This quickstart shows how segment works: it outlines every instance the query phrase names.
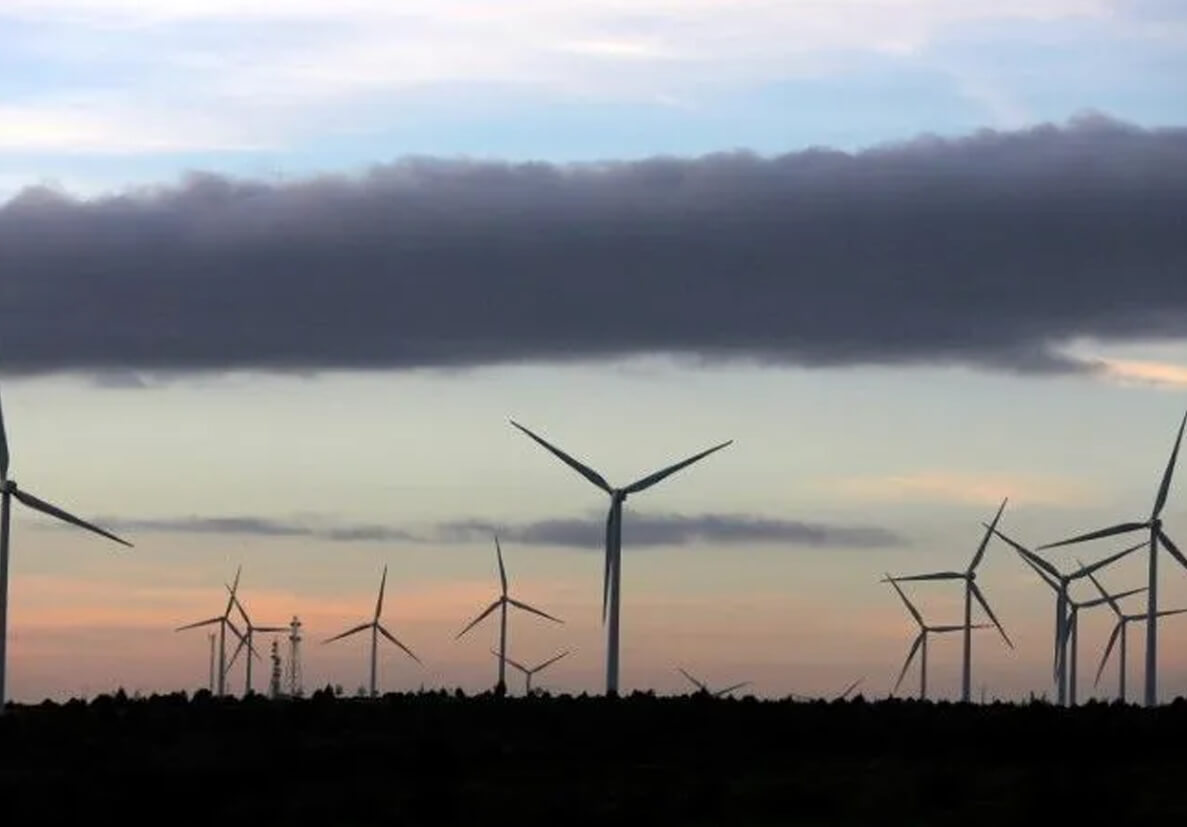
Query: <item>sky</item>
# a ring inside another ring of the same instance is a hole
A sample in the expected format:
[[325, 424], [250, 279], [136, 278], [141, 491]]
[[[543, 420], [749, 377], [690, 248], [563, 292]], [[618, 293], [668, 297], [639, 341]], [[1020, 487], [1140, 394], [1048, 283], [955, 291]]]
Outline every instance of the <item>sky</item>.
[[[129, 537], [132, 551], [19, 510], [14, 523], [9, 610], [9, 693], [18, 700], [196, 688], [207, 683], [207, 637], [175, 627], [219, 614], [238, 565], [244, 605], [261, 626], [302, 618], [305, 686], [366, 683], [367, 640], [321, 641], [370, 617], [383, 566], [389, 567], [384, 624], [425, 662], [382, 648], [381, 688], [486, 688], [494, 678], [495, 623], [453, 637], [498, 594], [492, 534], [502, 537], [513, 595], [564, 619], [563, 626], [513, 614], [510, 655], [530, 664], [570, 651], [535, 682], [558, 691], [601, 691], [604, 665], [599, 538], [606, 496], [511, 427], [514, 418], [621, 485], [728, 438], [731, 446], [628, 501], [624, 527], [622, 687], [684, 690], [680, 666], [716, 687], [751, 679], [756, 695], [833, 694], [860, 677], [867, 696], [889, 693], [916, 629], [882, 576], [965, 567], [1003, 497], [1003, 530], [1029, 546], [1148, 513], [1187, 400], [1187, 9], [1169, 0], [723, 2], [501, 2], [9, 0], [0, 5], [0, 386], [14, 477], [23, 488]], [[986, 630], [975, 633], [973, 691], [1007, 699], [1051, 692], [1052, 594], [1004, 543], [992, 543], [977, 578], [1015, 646]], [[1081, 618], [1081, 696], [1115, 692], [1115, 661], [1092, 687], [1111, 619], [1106, 607]], [[1187, 694], [1187, 620], [1160, 624], [1160, 695]], [[931, 623], [956, 623], [963, 608], [958, 584], [930, 582], [907, 590]], [[933, 641], [928, 683], [943, 698], [959, 693], [959, 637]], [[1160, 605], [1187, 606], [1187, 572], [1162, 557]], [[1143, 586], [1145, 560], [1135, 554], [1102, 578], [1115, 591]], [[1105, 541], [1049, 554], [1064, 569], [1125, 546]], [[1130, 696], [1141, 691], [1141, 625], [1130, 629]], [[1187, 524], [1180, 479], [1165, 513], [1172, 538]]]

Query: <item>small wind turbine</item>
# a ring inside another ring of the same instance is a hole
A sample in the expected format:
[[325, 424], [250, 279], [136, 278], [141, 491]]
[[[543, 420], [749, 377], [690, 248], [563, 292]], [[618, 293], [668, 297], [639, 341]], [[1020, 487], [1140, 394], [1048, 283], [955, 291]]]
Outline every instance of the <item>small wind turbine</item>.
[[[1120, 638], [1118, 697], [1123, 704], [1127, 701], [1126, 685], [1127, 667], [1127, 627], [1130, 622], [1147, 620], [1146, 613], [1127, 614], [1123, 612], [1117, 600], [1120, 595], [1110, 595], [1093, 575], [1089, 574], [1089, 578], [1116, 615], [1117, 621], [1111, 633], [1095, 677], [1094, 685], [1098, 685], [1105, 666], [1116, 643]], [[1160, 618], [1178, 614], [1187, 613], [1187, 609], [1182, 608], [1170, 610], [1161, 610], [1157, 613]]]
[[502, 695], [506, 692], [505, 671], [507, 632], [507, 609], [510, 605], [558, 623], [564, 623], [560, 619], [508, 596], [508, 581], [497, 535], [495, 541], [501, 586], [501, 595], [455, 636], [455, 640], [459, 639], [496, 609], [500, 609], [500, 625], [498, 678], [496, 686], [496, 693]]
[[225, 693], [225, 677], [227, 669], [226, 652], [226, 629], [230, 628], [237, 638], [242, 642], [243, 636], [230, 618], [241, 573], [241, 566], [238, 566], [232, 586], [229, 589], [230, 595], [222, 615], [179, 627], [174, 631], [181, 631], [215, 624], [219, 625], [219, 652], [217, 676], [217, 695], [221, 698]]
[[[917, 608], [911, 603], [894, 578], [887, 573], [884, 582], [889, 582], [898, 594], [903, 603], [918, 625], [920, 630], [914, 639], [891, 694], [897, 692], [917, 652], [921, 653], [920, 682], [920, 700], [927, 700], [927, 657], [928, 635], [934, 633], [948, 633], [964, 630], [962, 625], [946, 625], [928, 626]], [[973, 628], [989, 628], [988, 624], [975, 624]]]
[[402, 650], [418, 664], [422, 663], [418, 657], [407, 647], [396, 638], [379, 622], [383, 604], [387, 569], [385, 564], [383, 571], [379, 593], [373, 619], [323, 641], [327, 643], [342, 639], [367, 629], [371, 629], [370, 678], [369, 689], [370, 697], [376, 697], [377, 654], [378, 635], [382, 635]]
[[731, 444], [731, 439], [640, 479], [622, 488], [613, 488], [600, 474], [549, 443], [525, 427], [511, 420], [511, 424], [579, 473], [594, 485], [609, 495], [610, 505], [607, 519], [603, 587], [603, 622], [607, 622], [607, 605], [609, 610], [606, 681], [606, 695], [617, 695], [619, 683], [619, 617], [620, 607], [622, 507], [628, 496], [645, 490], [690, 465]]
[[971, 631], [973, 627], [971, 620], [972, 600], [976, 599], [998, 630], [1007, 645], [1012, 649], [1013, 645], [975, 582], [977, 567], [983, 558], [990, 536], [995, 530], [1009, 498], [1003, 500], [992, 522], [987, 528], [986, 532], [967, 570], [963, 572], [950, 571], [892, 578], [892, 582], [959, 579], [965, 582], [963, 640], [962, 689], [961, 700], [966, 703], [970, 702], [971, 679]]
[[1149, 556], [1148, 568], [1145, 684], [1144, 691], [1144, 706], [1151, 707], [1157, 704], [1157, 569], [1159, 544], [1166, 549], [1179, 564], [1187, 569], [1187, 559], [1162, 529], [1161, 514], [1166, 503], [1187, 419], [1186, 413], [1182, 421], [1156, 496], [1150, 518], [1142, 522], [1125, 522], [1060, 541], [1041, 546], [1039, 550], [1057, 547], [1143, 530], [1148, 531]]
[[687, 679], [696, 686], [698, 690], [714, 697], [719, 698], [729, 694], [740, 688], [751, 684], [751, 681], [745, 681], [719, 690], [713, 691], [704, 683], [690, 674], [682, 668], [677, 667], [677, 670]]
[[[1091, 565], [1066, 574], [1060, 571], [1048, 561], [995, 528], [994, 533], [1002, 540], [1014, 548], [1024, 562], [1038, 574], [1042, 580], [1056, 592], [1056, 609], [1053, 670], [1056, 683], [1058, 705], [1068, 704], [1068, 661], [1065, 656], [1070, 607], [1069, 588], [1071, 583], [1121, 559], [1142, 547], [1144, 542], [1118, 552]], [[1070, 704], [1076, 704], [1075, 679], [1073, 675]], [[1074, 656], [1071, 662], [1073, 672], [1077, 669]]]
[[[253, 640], [255, 632], [273, 633], [283, 633], [291, 631], [289, 626], [255, 626], [237, 596], [233, 600], [243, 620], [246, 632], [235, 649], [230, 661], [227, 665], [228, 672], [233, 665], [241, 650], [246, 646], [249, 654], [246, 658], [245, 673], [245, 696], [252, 694], [252, 658], [260, 658], [259, 653], [254, 649]], [[227, 586], [229, 592], [231, 587]]]
[[11, 501], [14, 498], [26, 506], [47, 515], [95, 533], [131, 548], [131, 543], [91, 523], [81, 519], [19, 488], [16, 481], [8, 478], [8, 472], [10, 459], [2, 412], [0, 408], [0, 715], [4, 712], [6, 705], [6, 654], [7, 632], [8, 575]]
[[491, 654], [503, 661], [503, 659], [514, 668], [518, 669], [525, 677], [525, 695], [530, 695], [532, 692], [532, 678], [539, 672], [569, 654], [569, 650], [564, 651], [541, 663], [534, 667], [529, 668], [508, 657], [504, 658], [500, 653], [492, 649]]

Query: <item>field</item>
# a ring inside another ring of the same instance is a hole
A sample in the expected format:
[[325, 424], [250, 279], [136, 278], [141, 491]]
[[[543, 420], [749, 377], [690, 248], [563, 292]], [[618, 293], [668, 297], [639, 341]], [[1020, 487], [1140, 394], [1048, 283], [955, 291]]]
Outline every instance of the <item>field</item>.
[[1007, 824], [1115, 819], [1131, 824], [1187, 815], [1187, 702], [1180, 700], [1155, 710], [1095, 703], [1068, 710], [1041, 703], [977, 705], [883, 701], [793, 702], [634, 695], [615, 700], [597, 697], [503, 698], [431, 692], [370, 699], [340, 699], [323, 690], [304, 700], [212, 699], [205, 691], [132, 700], [119, 695], [62, 704], [12, 705], [0, 723], [2, 790], [6, 820], [27, 823], [111, 822], [320, 824], [591, 823], [766, 825]]

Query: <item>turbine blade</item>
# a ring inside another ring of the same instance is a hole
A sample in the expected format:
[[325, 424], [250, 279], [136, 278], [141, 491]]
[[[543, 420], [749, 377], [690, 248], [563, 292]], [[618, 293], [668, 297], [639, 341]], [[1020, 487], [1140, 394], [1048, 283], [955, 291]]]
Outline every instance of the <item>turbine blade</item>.
[[1187, 608], [1178, 608], [1180, 609], [1166, 610], [1162, 610], [1156, 613], [1156, 617], [1160, 617], [1176, 615], [1178, 614], [1187, 613]]
[[564, 621], [545, 612], [513, 598], [507, 598], [508, 603], [519, 608], [555, 622], [563, 624]]
[[922, 616], [906, 596], [896, 581], [887, 573], [886, 577], [893, 587], [910, 613], [921, 627], [925, 625]]
[[1047, 573], [1047, 568], [1053, 568], [1048, 566], [1046, 567], [1038, 565], [1047, 563], [1036, 555], [1020, 546], [1015, 545], [1015, 550], [1026, 564], [1048, 585], [1058, 593], [1061, 588], [1058, 581], [1059, 577], [1057, 572], [1054, 578]]
[[555, 456], [580, 474], [593, 484], [607, 493], [612, 493], [612, 488], [600, 474], [542, 438], [512, 419], [511, 424], [520, 430]]
[[488, 616], [502, 604], [503, 597], [494, 602], [475, 618], [455, 636], [455, 640], [459, 639], [471, 629]]
[[230, 585], [224, 583], [224, 585], [230, 594], [230, 601], [238, 610], [240, 615], [243, 619], [245, 624], [248, 628], [253, 628], [250, 619], [238, 597], [232, 591]]
[[1123, 620], [1119, 620], [1114, 626], [1096, 673], [1094, 681], [1094, 686], [1099, 684], [1101, 676], [1120, 633], [1124, 622]]
[[1002, 540], [1014, 548], [1019, 555], [1032, 564], [1032, 566], [1040, 569], [1051, 577], [1057, 580], [1061, 578], [1060, 572], [1050, 563], [1008, 536], [998, 529], [994, 529], [994, 533]]
[[374, 624], [371, 622], [361, 624], [346, 631], [323, 641], [323, 644], [344, 638], [370, 628]]
[[848, 685], [838, 697], [842, 700], [846, 699], [852, 691], [864, 681], [864, 678], [859, 678]]
[[1147, 587], [1139, 587], [1107, 596], [1093, 599], [1081, 603], [1073, 604], [1078, 608], [1090, 608], [1108, 603], [1112, 600], [1118, 600], [1131, 595], [1145, 591]]
[[75, 516], [58, 507], [38, 498], [24, 490], [14, 489], [11, 495], [27, 506], [43, 513], [92, 532], [128, 547], [132, 547], [131, 543], [93, 524]]
[[238, 643], [231, 657], [227, 663], [223, 674], [229, 673], [238, 656], [244, 647], [246, 639], [240, 638]]
[[985, 599], [978, 586], [974, 581], [969, 581], [968, 585], [973, 595], [989, 617], [1000, 633], [1007, 644], [1010, 648], [1014, 648], [1013, 644]]
[[1149, 523], [1125, 522], [1106, 528], [1090, 532], [1060, 541], [1039, 546], [1037, 550], [1041, 550], [1069, 545], [1096, 539], [1127, 533], [1138, 530], [1148, 528]]
[[729, 440], [649, 475], [627, 486], [623, 489], [627, 494], [640, 492], [656, 484], [666, 478], [688, 466], [731, 444], [733, 440]]
[[1107, 601], [1118, 617], [1124, 616], [1122, 610], [1114, 597], [1111, 596], [1091, 571], [1086, 574], [1098, 591]]
[[1187, 413], [1185, 413], [1176, 437], [1175, 442], [1158, 491], [1150, 520], [1158, 519], [1166, 502], [1184, 432], [1184, 426], [1187, 426]]
[[717, 691], [713, 693], [715, 697], [722, 697], [752, 683], [751, 681], [745, 681]]
[[497, 535], [494, 536], [495, 541], [501, 586], [503, 596], [506, 597], [508, 592], [508, 583], [500, 544]]
[[291, 631], [291, 627], [265, 626], [252, 626], [251, 628], [254, 632], [267, 633], [286, 633]]
[[985, 552], [990, 538], [996, 529], [1008, 500], [1006, 497], [1002, 502], [992, 522], [986, 527], [987, 529], [973, 558], [967, 571], [970, 573], [974, 571], [981, 561]]
[[887, 582], [928, 581], [939, 580], [966, 579], [966, 574], [962, 572], [948, 571], [942, 572], [904, 576], [900, 576], [889, 578]]
[[[933, 633], [945, 633], [958, 631], [962, 631], [965, 627], [962, 625], [943, 625], [939, 626], [933, 626], [927, 627], [926, 631]], [[986, 624], [973, 624], [970, 628], [989, 628], [990, 626]]]
[[220, 616], [189, 624], [176, 628], [175, 631], [179, 631], [191, 629], [222, 622], [223, 618]]
[[687, 679], [697, 687], [697, 689], [707, 691], [707, 686], [682, 668], [677, 667], [677, 670]]
[[381, 578], [381, 582], [375, 612], [374, 619], [377, 623], [381, 614], [385, 590], [387, 569], [387, 565], [385, 564]]
[[534, 673], [538, 672], [558, 661], [569, 654], [569, 650], [566, 650], [558, 654], [538, 665], [531, 670]]
[[390, 641], [404, 651], [410, 657], [419, 664], [423, 665], [422, 661], [406, 646], [381, 625], [377, 625], [378, 631]]
[[0, 406], [0, 479], [6, 479], [8, 472], [10, 459], [5, 426], [3, 417], [2, 406]]
[[[502, 659], [508, 664], [526, 674], [528, 674], [531, 670], [514, 660], [510, 656], [506, 656]], [[498, 658], [500, 653], [492, 649], [491, 654]]]
[[234, 623], [224, 616], [223, 621], [227, 626], [240, 641], [244, 641], [245, 637]]
[[1081, 567], [1080, 570], [1069, 576], [1073, 579], [1080, 578], [1107, 566], [1146, 546], [1148, 542], [1145, 541], [1131, 546], [1092, 564], [1085, 566], [1082, 561], [1076, 560]]
[[1178, 548], [1170, 539], [1165, 532], [1159, 529], [1159, 538], [1167, 550], [1184, 568], [1187, 568], [1187, 559]]
[[927, 631], [923, 629], [915, 638], [907, 656], [891, 694], [893, 694], [897, 692], [914, 658], [922, 643]]

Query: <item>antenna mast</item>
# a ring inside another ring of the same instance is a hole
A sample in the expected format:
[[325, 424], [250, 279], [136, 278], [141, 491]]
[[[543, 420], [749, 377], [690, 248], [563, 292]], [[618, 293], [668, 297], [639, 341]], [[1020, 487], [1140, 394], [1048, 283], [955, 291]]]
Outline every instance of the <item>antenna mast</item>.
[[294, 615], [290, 623], [289, 646], [289, 658], [286, 671], [286, 680], [289, 696], [295, 698], [303, 697], [302, 674], [300, 658], [300, 646], [301, 638], [300, 629], [302, 625], [297, 616]]
[[275, 699], [281, 696], [281, 658], [279, 652], [279, 642], [274, 638], [271, 644], [271, 662], [272, 666], [270, 684], [270, 697]]

